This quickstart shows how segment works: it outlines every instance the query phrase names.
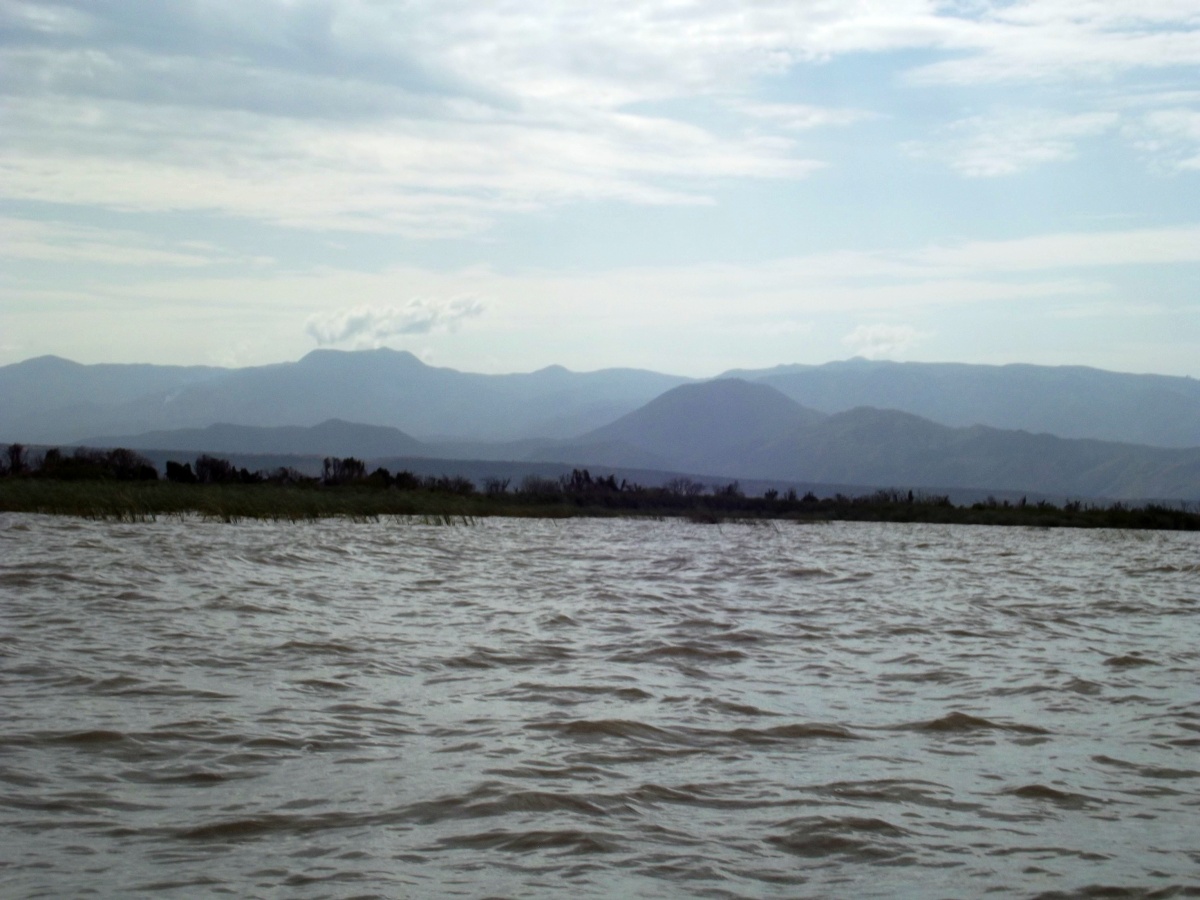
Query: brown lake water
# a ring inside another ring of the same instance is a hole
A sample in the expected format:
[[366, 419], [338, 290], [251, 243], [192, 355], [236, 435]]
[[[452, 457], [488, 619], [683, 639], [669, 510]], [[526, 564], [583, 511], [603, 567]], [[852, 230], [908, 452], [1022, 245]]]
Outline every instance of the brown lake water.
[[0, 896], [471, 897], [1200, 897], [1200, 537], [1183, 534], [875, 524], [700, 525], [680, 521], [490, 520], [446, 528], [413, 521], [224, 524], [184, 518], [125, 524], [6, 514], [0, 517]]

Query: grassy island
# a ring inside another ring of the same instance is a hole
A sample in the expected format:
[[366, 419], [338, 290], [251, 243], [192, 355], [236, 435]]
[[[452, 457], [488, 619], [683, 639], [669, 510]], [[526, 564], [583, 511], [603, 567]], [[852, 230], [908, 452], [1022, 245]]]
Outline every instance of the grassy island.
[[1200, 513], [1158, 504], [1097, 506], [1076, 502], [1062, 504], [988, 501], [957, 507], [944, 496], [885, 489], [867, 495], [822, 497], [770, 490], [761, 496], [747, 496], [736, 482], [712, 489], [685, 477], [656, 488], [617, 482], [614, 476], [594, 477], [584, 469], [558, 479], [532, 476], [513, 488], [507, 480], [487, 479], [481, 488], [461, 476], [424, 477], [378, 469], [370, 474], [358, 459], [326, 459], [322, 477], [308, 477], [289, 469], [252, 473], [205, 454], [192, 463], [168, 463], [165, 480], [147, 460], [128, 450], [77, 450], [69, 457], [53, 449], [31, 461], [19, 445], [11, 446], [0, 465], [0, 512], [25, 512], [135, 521], [166, 515], [194, 514], [218, 520], [263, 519], [297, 521], [333, 517], [368, 519], [383, 516], [417, 516], [448, 524], [488, 516], [527, 517], [681, 517], [698, 523], [763, 519], [806, 521], [867, 521], [1177, 530], [1200, 530]]

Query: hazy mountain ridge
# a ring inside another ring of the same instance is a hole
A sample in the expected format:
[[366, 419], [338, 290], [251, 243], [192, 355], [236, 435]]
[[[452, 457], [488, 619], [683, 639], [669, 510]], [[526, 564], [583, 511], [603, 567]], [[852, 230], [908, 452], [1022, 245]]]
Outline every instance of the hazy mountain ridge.
[[147, 428], [141, 416], [129, 417], [127, 407], [139, 408], [151, 397], [167, 400], [189, 386], [222, 378], [233, 370], [202, 366], [182, 367], [141, 364], [110, 364], [84, 365], [54, 356], [43, 356], [0, 368], [0, 427], [10, 439], [26, 441], [67, 442], [88, 434]]
[[[954, 429], [908, 413], [862, 407], [828, 416], [805, 409], [767, 386], [736, 380], [718, 380], [674, 389], [647, 406], [569, 445], [580, 457], [603, 436], [609, 450], [602, 461], [610, 465], [628, 465], [645, 453], [653, 453], [659, 467], [731, 477], [920, 488], [944, 486], [1124, 498], [1200, 498], [1200, 448], [1168, 449], [976, 426]], [[725, 409], [734, 395], [741, 414], [728, 429], [719, 415], [704, 415], [704, 411]], [[618, 451], [629, 447], [629, 457]]]
[[1049, 367], [1020, 364], [986, 366], [949, 363], [905, 363], [856, 359], [817, 366], [784, 366], [758, 371], [743, 370], [726, 374], [771, 385], [801, 404], [830, 414], [862, 406], [901, 410], [950, 426], [986, 425], [1000, 429], [1050, 433], [1063, 437], [1089, 438], [1164, 447], [1200, 447], [1200, 380], [1170, 376], [1117, 373], [1084, 367]]
[[217, 423], [258, 426], [311, 426], [332, 418], [399, 428], [423, 438], [499, 441], [529, 438], [564, 438], [608, 422], [689, 379], [640, 370], [613, 369], [577, 374], [557, 366], [526, 374], [484, 375], [428, 366], [406, 351], [381, 350], [353, 352], [316, 350], [296, 362], [229, 370], [177, 370], [170, 367], [148, 367], [146, 391], [132, 397], [127, 389], [113, 392], [110, 403], [101, 404], [93, 398], [104, 395], [91, 381], [98, 367], [78, 365], [55, 380], [42, 382], [21, 369], [28, 363], [0, 368], [0, 431], [5, 439], [50, 443], [72, 443], [94, 436], [201, 428]]
[[678, 387], [618, 421], [572, 441], [484, 445], [424, 443], [396, 429], [331, 420], [312, 427], [258, 427], [221, 424], [206, 428], [117, 437], [111, 442], [134, 449], [196, 453], [356, 456], [376, 461], [424, 459], [443, 470], [461, 460], [537, 466], [588, 467], [776, 483], [833, 484], [940, 490], [988, 491], [1124, 499], [1200, 497], [1200, 448], [1175, 450], [979, 427], [949, 428], [907, 413], [865, 407], [829, 416], [806, 410], [770, 387], [730, 379]]
[[425, 445], [398, 429], [331, 419], [314, 426], [251, 426], [219, 423], [202, 428], [159, 431], [92, 439], [83, 443], [91, 445], [104, 442], [139, 450], [166, 450], [193, 453], [260, 454], [378, 457], [413, 455], [426, 450]]
[[[627, 368], [580, 374], [556, 366], [525, 374], [481, 375], [427, 366], [408, 353], [388, 350], [348, 352], [320, 350], [292, 363], [233, 370], [145, 366], [82, 366], [52, 357], [0, 368], [0, 440], [62, 444], [79, 443], [214, 453], [244, 452], [553, 462], [709, 475], [714, 477], [910, 487], [958, 487], [1115, 497], [1200, 497], [1200, 447], [1170, 450], [1122, 442], [1056, 437], [1043, 428], [1003, 429], [990, 424], [954, 427], [902, 409], [857, 402], [849, 411], [832, 408], [865, 395], [980, 421], [989, 417], [1058, 418], [1078, 429], [1112, 397], [1115, 405], [1094, 422], [1094, 431], [1114, 430], [1121, 410], [1163, 438], [1200, 432], [1200, 383], [1188, 379], [1030, 366], [993, 367], [852, 361], [815, 366], [783, 366], [705, 382]], [[797, 402], [796, 393], [815, 398], [825, 410]], [[1016, 385], [1009, 395], [998, 389], [1007, 378]]]
[[[314, 425], [332, 418], [398, 428], [424, 440], [511, 441], [535, 438], [571, 439], [610, 423], [674, 387], [699, 380], [642, 370], [610, 369], [578, 374], [556, 365], [530, 373], [483, 375], [426, 365], [407, 352], [383, 349], [353, 352], [318, 350], [295, 362], [236, 369], [109, 364], [85, 366], [55, 357], [40, 357], [0, 368], [0, 439], [68, 443], [90, 436], [205, 427], [220, 422], [248, 425]], [[814, 366], [795, 364], [725, 374], [771, 386], [809, 409], [831, 414], [863, 406], [896, 409], [950, 426], [985, 426], [1166, 447], [1200, 447], [1200, 380], [1179, 377], [1117, 373], [1080, 367], [984, 366], [948, 363], [902, 363], [857, 359]]]
[[737, 379], [721, 379], [677, 387], [612, 423], [570, 441], [535, 451], [545, 456], [555, 453], [612, 465], [636, 465], [712, 475], [736, 475], [739, 461], [798, 429], [824, 419], [824, 415], [801, 407], [773, 388]]

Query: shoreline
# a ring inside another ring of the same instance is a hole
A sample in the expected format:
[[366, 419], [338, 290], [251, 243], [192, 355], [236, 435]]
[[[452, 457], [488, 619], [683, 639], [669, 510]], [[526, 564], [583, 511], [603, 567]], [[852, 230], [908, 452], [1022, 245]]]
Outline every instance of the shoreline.
[[767, 520], [781, 522], [861, 521], [972, 525], [1200, 531], [1200, 513], [1156, 504], [1134, 507], [1119, 503], [1103, 507], [1074, 502], [1058, 506], [1047, 503], [1025, 504], [994, 501], [963, 506], [952, 505], [947, 499], [888, 490], [861, 497], [745, 497], [735, 490], [690, 496], [652, 487], [612, 491], [572, 491], [566, 485], [554, 492], [448, 490], [426, 487], [405, 489], [367, 485], [189, 484], [165, 481], [68, 480], [41, 477], [0, 478], [0, 512], [31, 513], [123, 521], [148, 521], [160, 516], [190, 514], [231, 523], [244, 519], [299, 521], [333, 518], [372, 519], [384, 516], [423, 516], [446, 524], [490, 517], [527, 518], [680, 518], [699, 523]]

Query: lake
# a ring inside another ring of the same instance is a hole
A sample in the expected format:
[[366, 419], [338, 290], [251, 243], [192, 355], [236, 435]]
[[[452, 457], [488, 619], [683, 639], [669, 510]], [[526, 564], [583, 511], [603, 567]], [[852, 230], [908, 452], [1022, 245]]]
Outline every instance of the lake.
[[0, 887], [3, 897], [123, 896], [352, 897], [729, 897], [1200, 896], [1200, 538], [1196, 534], [848, 523], [704, 525], [675, 520], [485, 520], [449, 527], [409, 520], [221, 524], [188, 517], [133, 524], [5, 514], [0, 520]]

